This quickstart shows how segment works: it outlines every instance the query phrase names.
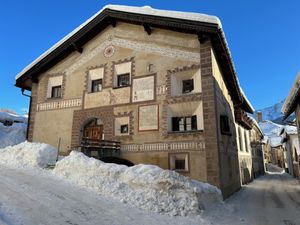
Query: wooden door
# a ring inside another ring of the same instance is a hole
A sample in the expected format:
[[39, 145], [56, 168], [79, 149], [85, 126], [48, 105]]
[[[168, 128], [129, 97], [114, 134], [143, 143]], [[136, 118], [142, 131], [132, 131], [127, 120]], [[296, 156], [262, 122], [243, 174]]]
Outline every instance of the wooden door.
[[103, 129], [103, 125], [96, 125], [92, 126], [89, 126], [84, 129], [84, 138], [87, 138], [93, 140], [100, 140], [102, 139]]

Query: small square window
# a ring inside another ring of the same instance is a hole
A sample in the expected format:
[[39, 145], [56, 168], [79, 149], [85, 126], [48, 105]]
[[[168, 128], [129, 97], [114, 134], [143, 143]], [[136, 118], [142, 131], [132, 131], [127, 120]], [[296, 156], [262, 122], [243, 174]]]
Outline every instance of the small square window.
[[220, 123], [221, 133], [226, 135], [230, 135], [231, 134], [230, 131], [229, 121], [228, 116], [224, 115], [221, 115], [220, 118]]
[[92, 80], [91, 91], [92, 93], [101, 91], [102, 89], [102, 79], [98, 79], [96, 80]]
[[118, 87], [122, 87], [130, 85], [130, 74], [128, 73], [124, 74], [117, 75], [117, 85]]
[[128, 124], [123, 124], [125, 125], [121, 125], [120, 128], [120, 133], [123, 134], [127, 134], [128, 132]]
[[61, 96], [61, 85], [59, 86], [53, 86], [51, 90], [51, 98], [60, 98]]
[[185, 170], [185, 159], [175, 159], [175, 170]]
[[169, 167], [171, 170], [175, 170], [181, 172], [187, 172], [189, 170], [188, 161], [189, 161], [188, 156], [189, 156], [188, 153], [176, 153], [174, 154], [169, 154]]
[[193, 91], [194, 89], [194, 84], [193, 79], [189, 79], [187, 80], [182, 80], [182, 88], [183, 86], [182, 90], [182, 93], [189, 93]]

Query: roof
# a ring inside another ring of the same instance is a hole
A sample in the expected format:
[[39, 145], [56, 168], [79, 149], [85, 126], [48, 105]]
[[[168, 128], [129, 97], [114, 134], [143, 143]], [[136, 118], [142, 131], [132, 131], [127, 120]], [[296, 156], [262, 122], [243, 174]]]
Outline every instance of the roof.
[[248, 109], [245, 111], [252, 113], [255, 111], [254, 107], [252, 105], [245, 94], [242, 88], [241, 87], [240, 85], [240, 90], [242, 94], [243, 99], [243, 103], [241, 104], [243, 104], [243, 108]]
[[262, 130], [257, 122], [252, 116], [248, 116], [252, 121], [253, 123], [257, 128], [260, 133], [262, 138], [264, 138], [264, 135]]
[[280, 136], [276, 136], [278, 137], [270, 137], [269, 139], [271, 147], [274, 148], [281, 146], [282, 146], [282, 137]]
[[297, 103], [298, 98], [299, 100], [300, 94], [300, 71], [299, 71], [294, 82], [290, 91], [284, 103], [282, 109], [283, 114], [284, 112], [284, 119], [287, 119], [295, 110]]
[[217, 52], [216, 57], [219, 62], [225, 82], [235, 103], [248, 112], [253, 113], [252, 107], [240, 88], [233, 62], [224, 33], [223, 34], [222, 25], [218, 17], [204, 14], [196, 13], [162, 10], [154, 9], [148, 6], [140, 7], [135, 7], [115, 5], [107, 5], [85, 22], [71, 32], [22, 70], [16, 77], [16, 86], [30, 91], [32, 82], [36, 82], [38, 76], [50, 68], [73, 52], [80, 49], [90, 40], [98, 34], [109, 25], [115, 26], [117, 21], [126, 22], [146, 26], [153, 28], [159, 28], [172, 30], [185, 33], [197, 34], [201, 42], [201, 37], [206, 35], [210, 37], [214, 50]]

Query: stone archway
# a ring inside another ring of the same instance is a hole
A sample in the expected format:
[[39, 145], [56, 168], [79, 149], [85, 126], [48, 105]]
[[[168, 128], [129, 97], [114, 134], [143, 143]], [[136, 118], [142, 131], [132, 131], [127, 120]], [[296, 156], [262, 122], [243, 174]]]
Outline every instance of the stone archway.
[[104, 139], [103, 124], [103, 122], [98, 118], [89, 118], [83, 125], [81, 131], [82, 142], [83, 141], [86, 139], [92, 140], [99, 141]]
[[79, 146], [83, 136], [84, 128], [85, 125], [95, 118], [100, 119], [103, 125], [103, 129], [104, 139], [107, 140], [113, 140], [114, 136], [113, 135], [114, 119], [113, 108], [111, 107], [100, 107], [102, 108], [89, 109], [74, 111], [73, 117], [72, 136], [71, 146], [72, 148], [76, 148], [76, 146]]

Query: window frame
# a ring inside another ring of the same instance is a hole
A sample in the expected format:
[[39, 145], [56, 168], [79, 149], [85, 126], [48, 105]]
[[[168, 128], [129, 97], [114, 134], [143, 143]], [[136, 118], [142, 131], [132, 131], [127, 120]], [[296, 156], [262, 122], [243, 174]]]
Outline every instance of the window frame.
[[[193, 116], [177, 117], [171, 117], [171, 119], [172, 127], [171, 132], [177, 133], [175, 132], [180, 132], [184, 133], [189, 132], [193, 132], [198, 131], [197, 120], [197, 115], [191, 115]], [[188, 131], [188, 125], [190, 125], [190, 129]], [[187, 122], [188, 119], [190, 119], [190, 123]], [[177, 121], [176, 124], [175, 123], [174, 125], [175, 121]], [[183, 126], [183, 129], [180, 128]], [[173, 128], [176, 127], [176, 129]]]
[[[182, 173], [189, 173], [190, 171], [190, 154], [187, 152], [180, 152], [176, 153], [170, 153], [168, 154], [169, 168], [171, 170]], [[183, 161], [183, 159], [185, 163], [184, 165], [184, 169], [177, 169], [176, 166], [176, 160], [179, 161]]]
[[226, 135], [230, 136], [232, 135], [231, 130], [230, 124], [229, 121], [229, 117], [226, 115], [220, 115], [220, 130], [222, 135]]
[[[122, 135], [129, 134], [129, 124], [121, 124], [120, 127], [120, 134]], [[123, 132], [123, 127], [128, 127], [126, 129], [128, 130], [125, 132]]]
[[[104, 79], [101, 78], [97, 79], [91, 80], [91, 88], [90, 93], [94, 93], [101, 92], [103, 89], [103, 80]], [[101, 87], [99, 90], [99, 86], [98, 86], [97, 90], [93, 90], [95, 89], [93, 88], [97, 86], [94, 86], [94, 82], [98, 82], [99, 80], [100, 82], [101, 83], [95, 85], [100, 85], [99, 84], [101, 85]]]
[[[62, 98], [62, 85], [55, 85], [57, 86], [52, 86], [51, 89], [51, 98], [50, 96], [51, 99]], [[58, 94], [54, 91], [56, 90], [59, 90], [59, 96], [57, 95], [56, 97], [55, 93]]]
[[[127, 87], [131, 85], [131, 80], [130, 82], [131, 74], [129, 73], [125, 73], [121, 74], [116, 74], [116, 80], [117, 78], [116, 83], [116, 87], [114, 88], [118, 88]], [[120, 83], [119, 78], [122, 77], [126, 77], [124, 76], [128, 77], [127, 80], [128, 78], [128, 83], [124, 85], [120, 85]]]
[[[187, 94], [193, 92], [194, 88], [194, 79], [192, 78], [190, 79], [188, 79], [182, 80], [182, 94]], [[191, 88], [190, 90], [185, 86], [189, 86], [187, 87], [192, 86], [189, 88]], [[190, 81], [192, 83], [188, 85], [187, 85]]]

